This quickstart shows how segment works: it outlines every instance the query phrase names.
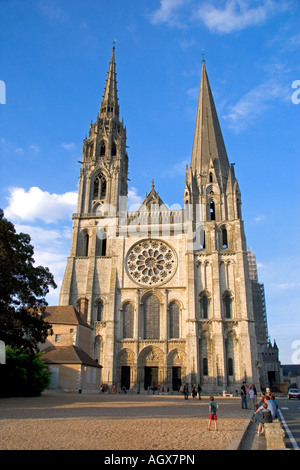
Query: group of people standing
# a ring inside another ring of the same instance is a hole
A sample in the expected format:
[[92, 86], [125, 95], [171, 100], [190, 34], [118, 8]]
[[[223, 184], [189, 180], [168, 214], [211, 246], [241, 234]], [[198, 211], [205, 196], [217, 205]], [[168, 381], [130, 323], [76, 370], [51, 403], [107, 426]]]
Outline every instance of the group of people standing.
[[257, 402], [257, 393], [255, 385], [253, 383], [250, 387], [245, 381], [242, 383], [241, 390], [241, 404], [243, 409], [247, 409], [248, 407], [248, 403], [250, 404], [250, 408], [253, 410]]
[[[191, 392], [192, 397], [195, 398], [198, 396], [199, 400], [201, 400], [201, 395], [202, 389], [200, 385], [198, 383], [197, 387], [196, 385], [192, 385]], [[185, 385], [181, 387], [181, 390], [184, 395], [184, 399], [188, 399], [190, 392], [189, 386], [187, 382]]]
[[241, 400], [242, 408], [248, 409], [248, 402], [247, 400], [249, 396], [250, 408], [254, 411], [252, 421], [256, 423], [258, 422], [258, 432], [257, 430], [259, 436], [264, 435], [264, 423], [271, 423], [275, 419], [279, 418], [279, 410], [277, 402], [274, 395], [271, 393], [269, 388], [266, 388], [266, 392], [262, 394], [261, 399], [259, 403], [257, 403], [257, 396], [256, 389], [254, 385], [248, 387], [244, 381], [241, 387]]

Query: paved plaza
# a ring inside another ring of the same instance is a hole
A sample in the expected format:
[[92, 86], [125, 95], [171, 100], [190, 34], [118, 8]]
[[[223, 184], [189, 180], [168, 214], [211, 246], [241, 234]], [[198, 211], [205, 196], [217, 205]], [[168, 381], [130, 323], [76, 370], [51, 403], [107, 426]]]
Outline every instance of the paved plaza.
[[114, 394], [101, 393], [95, 394], [81, 394], [51, 393], [47, 392], [40, 397], [32, 398], [9, 398], [0, 400], [0, 417], [1, 421], [0, 442], [0, 449], [53, 450], [144, 450], [219, 450], [236, 449], [249, 422], [250, 411], [241, 409], [240, 397], [232, 398], [214, 397], [219, 404], [218, 417], [218, 431], [211, 430], [207, 431], [209, 397], [185, 400], [182, 395]]

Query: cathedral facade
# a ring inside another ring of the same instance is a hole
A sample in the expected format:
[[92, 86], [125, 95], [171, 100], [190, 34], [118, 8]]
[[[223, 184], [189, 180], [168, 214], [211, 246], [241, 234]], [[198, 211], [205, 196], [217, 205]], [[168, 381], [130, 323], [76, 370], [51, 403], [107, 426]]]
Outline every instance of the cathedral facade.
[[160, 198], [153, 183], [143, 203], [137, 211], [127, 211], [128, 160], [125, 125], [120, 119], [116, 80], [115, 52], [113, 48], [103, 96], [96, 122], [90, 124], [89, 133], [83, 142], [77, 211], [73, 216], [73, 228], [71, 248], [60, 293], [60, 306], [72, 305], [85, 316], [93, 331], [89, 354], [102, 366], [102, 383], [141, 392], [152, 386], [177, 391], [182, 383], [200, 384], [203, 391], [235, 391], [245, 381], [259, 388], [260, 367], [256, 323], [246, 241], [241, 211], [241, 195], [233, 166], [229, 163], [205, 66], [203, 61], [194, 137], [190, 166], [186, 168], [182, 209], [170, 210]]

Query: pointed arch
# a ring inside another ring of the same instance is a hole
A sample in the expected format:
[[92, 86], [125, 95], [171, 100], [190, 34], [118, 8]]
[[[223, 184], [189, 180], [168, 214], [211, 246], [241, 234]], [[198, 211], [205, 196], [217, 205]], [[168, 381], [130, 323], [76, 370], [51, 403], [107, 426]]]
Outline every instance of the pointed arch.
[[222, 228], [221, 226], [221, 248], [223, 249], [228, 248], [228, 234], [227, 229], [224, 225]]
[[97, 308], [96, 315], [97, 315], [96, 317], [97, 321], [103, 321], [103, 304], [102, 300], [99, 300], [97, 303], [96, 310]]
[[100, 143], [100, 156], [102, 157], [106, 155], [106, 144], [105, 140], [102, 140]]
[[200, 317], [203, 319], [208, 319], [210, 315], [210, 309], [211, 295], [207, 290], [203, 290], [200, 294], [199, 296], [200, 298]]
[[98, 173], [94, 180], [93, 189], [93, 199], [105, 199], [107, 190], [107, 182], [105, 177], [103, 173], [101, 172], [99, 173]]
[[117, 154], [117, 146], [115, 141], [113, 141], [112, 144], [111, 152], [111, 156], [116, 156]]
[[179, 338], [180, 336], [180, 307], [178, 302], [176, 301], [171, 301], [169, 305], [168, 312], [169, 337], [170, 339], [175, 338]]
[[230, 291], [225, 291], [225, 292], [223, 295], [223, 300], [224, 318], [226, 319], [230, 319], [232, 318], [233, 310], [233, 299], [232, 295]]
[[157, 296], [151, 293], [145, 297], [142, 303], [142, 309], [143, 337], [145, 339], [160, 339], [160, 302]]
[[80, 233], [78, 237], [77, 248], [77, 256], [82, 256], [87, 257], [89, 253], [89, 238], [90, 238], [87, 230], [85, 229], [83, 229]]
[[122, 335], [123, 339], [128, 338], [133, 338], [134, 334], [134, 308], [131, 302], [128, 301], [123, 304], [122, 309], [122, 329], [123, 327]]
[[209, 204], [209, 211], [210, 217], [209, 217], [211, 221], [215, 221], [216, 219], [215, 204], [214, 200], [210, 199]]

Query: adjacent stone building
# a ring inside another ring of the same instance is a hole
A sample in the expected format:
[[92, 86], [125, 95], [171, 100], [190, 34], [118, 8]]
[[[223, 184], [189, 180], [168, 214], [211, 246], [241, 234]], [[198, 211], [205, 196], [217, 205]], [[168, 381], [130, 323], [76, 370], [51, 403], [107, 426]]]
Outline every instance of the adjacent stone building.
[[44, 320], [52, 325], [53, 334], [48, 336], [46, 342], [40, 345], [40, 349], [43, 353], [43, 361], [48, 367], [51, 373], [51, 382], [49, 388], [60, 389], [66, 391], [72, 391], [99, 392], [101, 381], [101, 367], [98, 362], [90, 356], [93, 339], [93, 330], [86, 320], [83, 314], [79, 313], [72, 305], [68, 306], [47, 306], [44, 313]]
[[127, 211], [128, 160], [125, 125], [120, 119], [116, 80], [115, 52], [113, 48], [103, 96], [96, 122], [90, 124], [88, 136], [84, 139], [79, 184], [77, 213], [73, 214], [73, 232], [70, 251], [60, 295], [60, 306], [72, 305], [85, 314], [93, 332], [90, 354], [102, 367], [102, 382], [140, 392], [159, 385], [166, 390], [178, 390], [182, 383], [200, 384], [204, 392], [233, 391], [240, 387], [242, 381], [255, 384], [258, 390], [261, 361], [253, 299], [253, 289], [249, 272], [248, 253], [241, 210], [241, 195], [233, 164], [229, 163], [205, 66], [203, 61], [191, 162], [183, 182], [183, 209], [169, 210], [158, 195], [153, 182], [144, 202], [138, 211]]

